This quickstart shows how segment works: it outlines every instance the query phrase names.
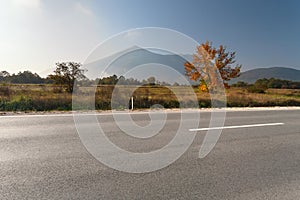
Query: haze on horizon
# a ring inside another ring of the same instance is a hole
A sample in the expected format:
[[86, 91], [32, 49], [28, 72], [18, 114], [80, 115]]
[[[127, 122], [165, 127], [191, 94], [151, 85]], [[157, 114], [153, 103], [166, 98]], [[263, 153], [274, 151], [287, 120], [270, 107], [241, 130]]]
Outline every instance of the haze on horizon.
[[14, 0], [10, 1], [0, 0], [0, 23], [1, 27], [0, 36], [0, 71], [5, 70], [11, 73], [28, 70], [42, 74], [50, 73], [56, 62], [67, 61], [74, 61], [83, 63], [85, 59], [97, 45], [113, 35], [129, 29], [147, 27], [160, 27], [173, 29], [191, 37], [200, 43], [209, 40], [215, 45], [223, 44], [232, 50], [237, 52], [237, 63], [243, 64], [243, 71], [259, 67], [267, 67], [282, 66], [300, 69], [298, 58], [300, 51], [300, 28], [299, 24], [300, 14], [298, 10], [300, 2], [295, 0], [281, 1], [273, 1], [269, 0], [263, 1], [256, 0], [250, 1], [231, 0], [227, 1], [217, 0], [212, 1], [206, 0], [175, 1], [169, 0], [161, 1], [157, 0], [145, 1], [134, 0], [126, 1], [109, 0], [105, 1], [79, 0], [68, 0], [64, 1], [54, 0]]

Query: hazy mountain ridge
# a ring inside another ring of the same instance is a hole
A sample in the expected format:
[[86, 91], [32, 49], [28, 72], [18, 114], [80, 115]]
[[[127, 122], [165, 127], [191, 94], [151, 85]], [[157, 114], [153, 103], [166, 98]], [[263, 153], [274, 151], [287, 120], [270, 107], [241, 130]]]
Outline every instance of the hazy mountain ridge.
[[[177, 71], [181, 74], [185, 73], [184, 67], [184, 63], [188, 60], [190, 60], [192, 56], [188, 55], [165, 54], [161, 54], [153, 52], [149, 50], [137, 47], [132, 47], [128, 49], [114, 54], [85, 65], [88, 70], [87, 75], [89, 77], [94, 78], [111, 75], [115, 74], [119, 76], [124, 74], [132, 69], [141, 65], [153, 63], [164, 65], [172, 68]], [[145, 77], [147, 72], [141, 72], [141, 77]]]
[[[107, 57], [96, 61], [87, 65], [89, 70], [88, 73], [88, 77], [90, 76], [93, 78], [97, 77], [101, 77], [101, 74], [103, 72], [102, 76], [106, 76], [115, 74], [119, 76], [122, 75], [136, 67], [140, 65], [152, 63], [157, 63], [168, 66], [179, 72], [181, 74], [185, 75], [184, 62], [192, 60], [192, 55], [161, 54], [139, 47], [135, 46]], [[249, 83], [254, 83], [256, 80], [264, 78], [273, 78], [294, 81], [300, 81], [300, 70], [295, 69], [291, 68], [281, 67], [272, 67], [268, 68], [259, 68], [246, 71], [242, 72], [240, 77], [232, 79], [229, 83], [232, 84], [241, 81]], [[149, 73], [149, 71], [145, 72], [140, 72], [140, 77], [147, 77], [147, 73]], [[157, 66], [154, 70], [160, 70]], [[163, 80], [166, 81], [171, 81], [169, 80]]]
[[300, 70], [295, 69], [291, 68], [281, 67], [271, 67], [269, 68], [259, 68], [246, 71], [241, 73], [240, 77], [233, 79], [230, 82], [231, 84], [234, 83], [241, 81], [249, 83], [254, 83], [256, 80], [266, 78], [268, 79], [273, 78], [285, 80], [296, 81], [300, 81]]

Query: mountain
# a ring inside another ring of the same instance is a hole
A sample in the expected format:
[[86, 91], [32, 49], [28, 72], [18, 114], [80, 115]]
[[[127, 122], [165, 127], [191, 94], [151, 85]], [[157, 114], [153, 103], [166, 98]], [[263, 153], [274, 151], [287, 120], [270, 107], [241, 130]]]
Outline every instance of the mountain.
[[[193, 60], [191, 55], [162, 54], [150, 49], [141, 48], [137, 46], [132, 47], [106, 57], [84, 65], [88, 70], [86, 74], [88, 78], [92, 79], [99, 78], [116, 74], [118, 76], [122, 75], [126, 77], [141, 80], [149, 78], [150, 76], [154, 76], [157, 80], [172, 83], [180, 81], [185, 73], [184, 66], [184, 62]], [[300, 81], [300, 70], [290, 68], [278, 67], [272, 67], [270, 68], [259, 68], [243, 72], [242, 72], [240, 77], [233, 79], [228, 83], [232, 84], [241, 81], [249, 83], [254, 83], [256, 80], [264, 78], [275, 78], [294, 81]], [[163, 67], [168, 66], [169, 68]]]
[[300, 81], [300, 70], [292, 69], [293, 68], [277, 67], [272, 67], [270, 68], [259, 68], [247, 71], [241, 73], [240, 77], [233, 79], [230, 82], [231, 84], [241, 81], [249, 83], [254, 83], [256, 80], [265, 78], [269, 79], [270, 78], [274, 78], [286, 80], [296, 81]]
[[[184, 64], [187, 60], [191, 61], [192, 57], [191, 55], [162, 54], [157, 53], [153, 51], [135, 46], [130, 48], [101, 59], [95, 61], [91, 63], [85, 64], [84, 67], [89, 70], [86, 74], [88, 78], [92, 78], [93, 79], [101, 77], [108, 76], [115, 74], [119, 76], [123, 75], [127, 78], [133, 78], [141, 80], [146, 79], [151, 76], [157, 76], [157, 80], [173, 83], [177, 81], [178, 77], [185, 73]], [[168, 66], [169, 68], [164, 68], [162, 65]], [[174, 70], [169, 70], [172, 68]]]

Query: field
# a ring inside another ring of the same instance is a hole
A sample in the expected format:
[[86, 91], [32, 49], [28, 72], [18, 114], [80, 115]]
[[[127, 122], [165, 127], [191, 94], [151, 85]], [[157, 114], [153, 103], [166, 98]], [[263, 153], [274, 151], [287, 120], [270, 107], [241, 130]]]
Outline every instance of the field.
[[[161, 105], [166, 108], [173, 108], [184, 107], [188, 108], [200, 106], [204, 108], [211, 107], [210, 94], [199, 92], [197, 88], [189, 89], [184, 86], [172, 86], [168, 87], [158, 86], [120, 86], [116, 87], [112, 86], [97, 86], [96, 93], [93, 87], [81, 87], [78, 92], [74, 102], [77, 109], [91, 109], [94, 107], [99, 110], [119, 109], [121, 110], [129, 108], [131, 104], [129, 99], [132, 95], [134, 98], [134, 109], [149, 108], [156, 104]], [[63, 110], [72, 110], [72, 94], [65, 92], [63, 88], [47, 84], [35, 85], [26, 84], [18, 85], [5, 85], [0, 85], [0, 111], [40, 111]], [[271, 106], [300, 106], [300, 90], [280, 89], [269, 89], [263, 94], [249, 92], [245, 89], [239, 88], [231, 88], [226, 91], [227, 107], [248, 107]], [[87, 100], [91, 100], [91, 98], [95, 98], [95, 105], [84, 104]], [[197, 102], [193, 101], [193, 95], [196, 95]]]

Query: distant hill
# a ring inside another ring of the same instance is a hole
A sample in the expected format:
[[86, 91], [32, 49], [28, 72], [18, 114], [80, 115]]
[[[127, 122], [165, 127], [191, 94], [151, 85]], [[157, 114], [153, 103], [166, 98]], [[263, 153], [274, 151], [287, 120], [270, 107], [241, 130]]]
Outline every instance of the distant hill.
[[[146, 64], [147, 65], [146, 69], [141, 70], [135, 73], [133, 78], [140, 78], [145, 79], [149, 77], [154, 72], [161, 75], [161, 81], [165, 81], [171, 83], [177, 81], [179, 75], [185, 73], [184, 67], [184, 63], [188, 60], [192, 59], [192, 55], [161, 54], [135, 46], [120, 52], [116, 53], [112, 55], [98, 60], [91, 63], [85, 64], [85, 66], [88, 70], [87, 77], [94, 79], [99, 77], [115, 75], [125, 75], [136, 67]], [[174, 69], [174, 72], [167, 71], [157, 64], [164, 65]], [[130, 73], [126, 78], [130, 78]], [[105, 71], [105, 73], [101, 72]], [[177, 73], [176, 75], [175, 70]]]
[[[170, 83], [177, 81], [181, 73], [183, 76], [185, 73], [184, 66], [184, 62], [192, 60], [192, 55], [161, 54], [147, 49], [141, 48], [137, 46], [132, 47], [122, 51], [101, 59], [95, 61], [84, 66], [88, 69], [87, 77], [93, 79], [108, 76], [115, 75], [119, 76], [124, 75], [128, 72], [132, 72], [135, 67], [142, 65], [147, 64], [147, 67], [142, 70], [136, 72], [132, 78], [143, 79], [147, 79], [154, 72], [161, 75], [160, 77], [155, 77], [157, 78]], [[273, 67], [269, 68], [259, 68], [243, 72], [242, 72], [240, 77], [234, 79], [229, 82], [231, 84], [235, 83], [239, 81], [243, 81], [249, 83], [254, 83], [256, 80], [264, 78], [274, 78], [286, 80], [296, 81], [300, 81], [300, 70], [290, 68], [278, 67]], [[173, 68], [176, 73], [164, 70], [161, 66], [153, 64], [156, 63], [167, 66]], [[130, 74], [125, 78], [130, 78]]]
[[270, 79], [268, 78], [275, 78], [285, 80], [296, 81], [300, 81], [300, 70], [292, 69], [293, 68], [277, 67], [273, 67], [269, 68], [259, 68], [243, 72], [242, 72], [240, 77], [233, 79], [230, 82], [231, 84], [241, 81], [249, 83], [254, 83], [256, 80], [264, 78]]

